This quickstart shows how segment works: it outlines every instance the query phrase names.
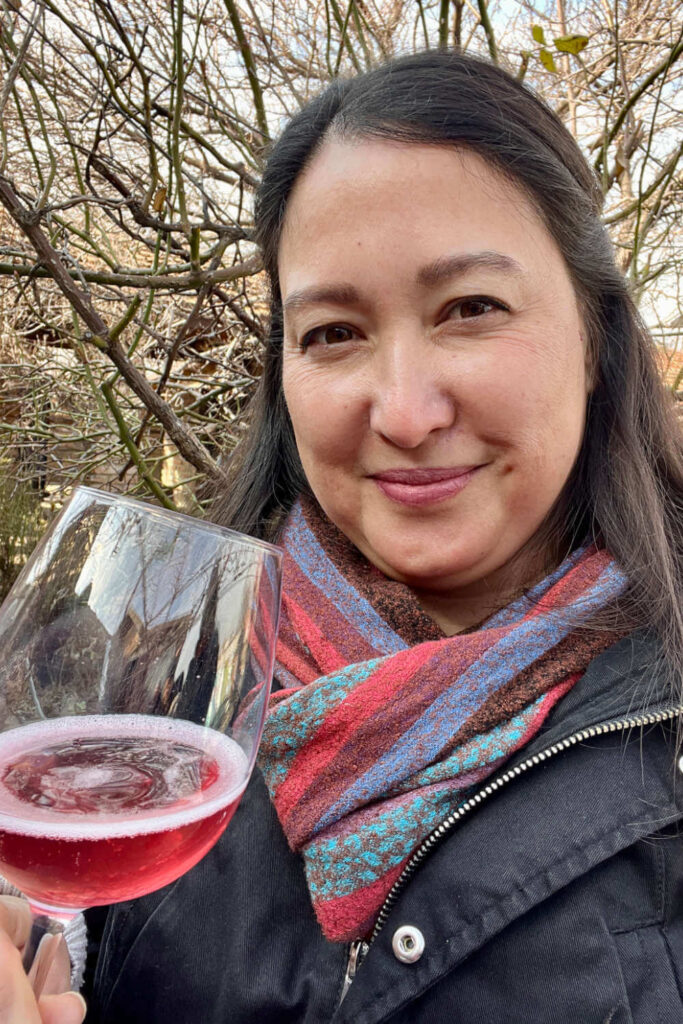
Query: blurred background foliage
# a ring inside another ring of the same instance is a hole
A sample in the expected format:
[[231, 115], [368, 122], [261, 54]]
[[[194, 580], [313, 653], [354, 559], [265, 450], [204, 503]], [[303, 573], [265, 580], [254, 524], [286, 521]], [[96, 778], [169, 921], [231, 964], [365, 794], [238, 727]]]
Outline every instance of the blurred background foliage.
[[267, 295], [251, 233], [253, 196], [268, 145], [289, 115], [333, 77], [368, 68], [394, 54], [447, 45], [487, 55], [542, 94], [578, 139], [603, 188], [606, 219], [622, 266], [659, 345], [664, 380], [674, 395], [683, 393], [681, 281], [683, 277], [683, 112], [680, 107], [683, 25], [681, 0], [202, 0], [0, 0], [0, 374], [0, 590], [4, 589], [51, 511], [77, 481], [141, 494], [166, 505], [199, 514], [209, 489], [222, 484], [221, 454], [232, 447], [261, 366], [260, 348], [266, 328]]

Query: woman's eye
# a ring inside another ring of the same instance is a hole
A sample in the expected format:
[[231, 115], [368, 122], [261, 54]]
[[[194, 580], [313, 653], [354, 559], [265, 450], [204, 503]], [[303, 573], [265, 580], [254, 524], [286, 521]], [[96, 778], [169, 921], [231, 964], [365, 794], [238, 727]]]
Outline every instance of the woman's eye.
[[451, 305], [448, 312], [448, 316], [453, 319], [470, 319], [480, 317], [492, 311], [499, 310], [504, 310], [507, 308], [501, 303], [485, 297], [479, 297], [475, 296], [462, 299]]
[[354, 337], [356, 332], [351, 328], [344, 325], [336, 324], [321, 326], [307, 332], [303, 337], [301, 343], [301, 348], [306, 350], [311, 344], [332, 345], [349, 341]]

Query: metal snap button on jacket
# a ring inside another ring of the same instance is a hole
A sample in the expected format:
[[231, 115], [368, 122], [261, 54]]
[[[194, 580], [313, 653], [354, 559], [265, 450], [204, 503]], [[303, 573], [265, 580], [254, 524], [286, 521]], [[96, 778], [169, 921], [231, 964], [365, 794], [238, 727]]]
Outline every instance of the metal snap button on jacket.
[[399, 961], [406, 963], [414, 963], [420, 959], [425, 949], [425, 940], [421, 931], [416, 926], [406, 925], [397, 929], [394, 934], [392, 940], [392, 947], [394, 954]]

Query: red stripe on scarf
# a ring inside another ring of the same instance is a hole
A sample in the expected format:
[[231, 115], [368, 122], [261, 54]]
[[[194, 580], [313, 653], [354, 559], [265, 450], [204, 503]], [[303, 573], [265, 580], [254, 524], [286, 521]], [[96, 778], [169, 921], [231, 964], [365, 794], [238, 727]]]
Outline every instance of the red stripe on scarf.
[[400, 652], [391, 658], [366, 680], [345, 697], [339, 705], [328, 713], [320, 727], [295, 757], [290, 766], [287, 775], [276, 792], [275, 802], [281, 821], [285, 822], [310, 785], [344, 745], [353, 738], [358, 729], [359, 722], [373, 716], [374, 712], [395, 696], [396, 691], [410, 680], [414, 673], [423, 666], [425, 644]]
[[607, 552], [599, 550], [593, 546], [587, 550], [581, 562], [555, 583], [545, 595], [538, 600], [534, 614], [545, 614], [573, 604], [578, 599], [592, 588], [613, 560]]
[[311, 619], [296, 601], [286, 596], [283, 602], [293, 628], [318, 665], [322, 674], [331, 674], [348, 664], [347, 660], [327, 640], [320, 629]]
[[316, 915], [325, 935], [338, 941], [343, 936], [346, 941], [368, 935], [372, 928], [377, 914], [377, 907], [381, 906], [394, 883], [399, 877], [409, 857], [370, 885], [343, 896], [316, 904]]
[[[307, 662], [296, 653], [290, 646], [282, 649], [278, 655], [278, 659], [282, 666], [295, 677], [300, 683], [303, 686], [313, 682], [318, 678], [318, 672], [314, 666]], [[294, 692], [294, 688], [289, 688], [288, 693]]]

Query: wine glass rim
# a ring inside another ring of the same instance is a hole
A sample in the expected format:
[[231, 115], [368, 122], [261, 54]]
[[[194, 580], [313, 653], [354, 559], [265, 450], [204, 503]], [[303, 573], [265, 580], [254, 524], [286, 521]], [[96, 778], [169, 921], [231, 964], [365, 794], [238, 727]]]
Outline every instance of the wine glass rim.
[[81, 493], [92, 495], [104, 503], [112, 505], [117, 504], [129, 505], [147, 512], [152, 512], [170, 521], [175, 521], [178, 517], [192, 524], [194, 528], [201, 529], [247, 547], [255, 547], [264, 549], [281, 560], [283, 556], [282, 549], [268, 542], [197, 517], [178, 511], [169, 509], [122, 494], [108, 492], [83, 484], [78, 484], [73, 489], [72, 498]]

